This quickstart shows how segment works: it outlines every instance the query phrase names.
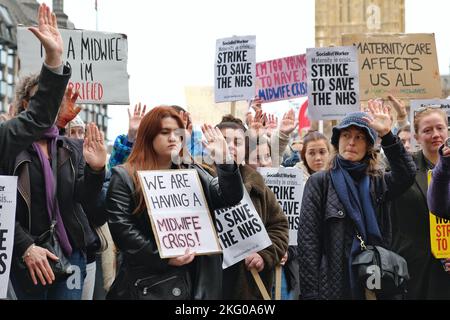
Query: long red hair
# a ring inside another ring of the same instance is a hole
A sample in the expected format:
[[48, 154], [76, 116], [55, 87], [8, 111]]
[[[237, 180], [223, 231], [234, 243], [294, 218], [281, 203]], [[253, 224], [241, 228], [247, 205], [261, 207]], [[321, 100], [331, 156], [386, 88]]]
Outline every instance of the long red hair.
[[182, 120], [178, 113], [173, 108], [166, 106], [159, 106], [154, 108], [143, 117], [139, 126], [135, 142], [131, 153], [125, 165], [125, 168], [133, 180], [135, 188], [135, 194], [137, 205], [133, 213], [139, 213], [145, 210], [146, 206], [142, 190], [137, 173], [140, 170], [153, 170], [158, 169], [158, 156], [153, 147], [153, 141], [160, 132], [162, 128], [162, 120], [167, 117], [173, 118], [176, 121], [180, 128], [185, 128]]

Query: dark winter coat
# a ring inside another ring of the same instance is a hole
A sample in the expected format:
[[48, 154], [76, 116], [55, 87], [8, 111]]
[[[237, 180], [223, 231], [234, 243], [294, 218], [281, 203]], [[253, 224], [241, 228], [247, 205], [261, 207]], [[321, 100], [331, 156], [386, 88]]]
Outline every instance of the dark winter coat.
[[[313, 174], [308, 180], [304, 189], [298, 234], [299, 268], [300, 285], [302, 298], [307, 299], [350, 299], [351, 297], [348, 262], [352, 242], [355, 235], [354, 225], [350, 220], [338, 196], [331, 180], [330, 171], [324, 171]], [[370, 193], [383, 241], [382, 246], [390, 248], [391, 233], [390, 202], [409, 188], [414, 181], [415, 167], [411, 157], [405, 150], [399, 139], [395, 137], [395, 143], [385, 146], [382, 140], [383, 149], [391, 166], [391, 172], [383, 173], [378, 176], [371, 176], [370, 183]]]
[[418, 169], [414, 184], [402, 195], [393, 202], [392, 210], [393, 224], [393, 249], [406, 259], [410, 276], [410, 280], [408, 284], [407, 299], [450, 299], [450, 274], [446, 273], [440, 260], [436, 259], [431, 253], [430, 234], [429, 211], [427, 204], [427, 172], [431, 165], [421, 151], [414, 155], [414, 160]]
[[[181, 271], [179, 277], [192, 284], [192, 291], [189, 299], [222, 299], [222, 262], [221, 255], [197, 256], [192, 263], [181, 267], [170, 266], [167, 259], [161, 259], [159, 254], [157, 245], [149, 217], [146, 211], [137, 214], [133, 214], [136, 207], [134, 196], [135, 191], [134, 182], [123, 166], [117, 166], [112, 169], [112, 175], [106, 199], [106, 210], [109, 226], [113, 240], [123, 255], [123, 262], [120, 267], [119, 273], [114, 282], [107, 297], [109, 299], [139, 299], [139, 297], [133, 294], [135, 281], [142, 276], [151, 277], [151, 276], [164, 278], [166, 274]], [[197, 170], [209, 208], [212, 213], [216, 209], [236, 205], [242, 199], [243, 193], [242, 180], [237, 165], [217, 165], [218, 177], [214, 178], [200, 166], [195, 164], [188, 167]], [[173, 299], [172, 292], [177, 288], [170, 288], [167, 292], [163, 292], [155, 299]]]

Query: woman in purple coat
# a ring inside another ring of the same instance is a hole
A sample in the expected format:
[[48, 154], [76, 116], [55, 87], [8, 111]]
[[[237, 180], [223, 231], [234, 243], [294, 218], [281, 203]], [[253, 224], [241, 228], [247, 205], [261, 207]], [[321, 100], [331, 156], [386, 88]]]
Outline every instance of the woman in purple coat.
[[444, 146], [441, 147], [439, 151], [439, 161], [433, 171], [432, 176], [432, 180], [429, 186], [427, 195], [428, 205], [431, 212], [437, 216], [449, 219], [450, 217], [450, 145], [450, 137]]

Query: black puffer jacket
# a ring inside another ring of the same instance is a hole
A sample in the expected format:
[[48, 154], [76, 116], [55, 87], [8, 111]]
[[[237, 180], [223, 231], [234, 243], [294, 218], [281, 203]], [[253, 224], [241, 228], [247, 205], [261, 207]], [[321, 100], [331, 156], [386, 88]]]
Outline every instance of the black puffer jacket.
[[[307, 299], [350, 299], [351, 297], [347, 264], [354, 232], [354, 227], [346, 213], [343, 205], [340, 201], [332, 183], [329, 171], [323, 171], [312, 175], [307, 182], [304, 190], [298, 234], [299, 268], [299, 275], [302, 298]], [[412, 157], [405, 150], [399, 139], [395, 136], [395, 143], [385, 146], [385, 138], [382, 142], [383, 149], [391, 167], [391, 171], [378, 176], [372, 176], [370, 182], [370, 192], [383, 240], [382, 246], [389, 248], [392, 240], [390, 211], [389, 207], [390, 201], [404, 192], [413, 184], [416, 170]], [[394, 139], [390, 134], [390, 140]]]
[[[173, 267], [168, 264], [168, 259], [161, 259], [158, 250], [147, 211], [136, 214], [132, 214], [136, 207], [134, 196], [135, 188], [131, 177], [123, 166], [117, 166], [112, 169], [112, 175], [106, 199], [106, 208], [108, 223], [114, 242], [124, 255], [124, 260], [108, 295], [108, 299], [138, 299], [131, 292], [137, 277], [142, 273], [148, 276], [158, 276], [172, 272], [176, 269], [183, 268], [189, 273], [193, 286], [191, 299], [220, 299], [222, 294], [222, 262], [221, 255], [197, 256], [191, 264], [181, 267]], [[243, 184], [238, 167], [234, 165], [217, 165], [218, 178], [214, 178], [199, 165], [193, 165], [188, 168], [197, 170], [208, 205], [210, 212], [219, 208], [233, 206], [240, 202], [243, 196]], [[170, 291], [162, 295], [156, 299], [169, 299]]]

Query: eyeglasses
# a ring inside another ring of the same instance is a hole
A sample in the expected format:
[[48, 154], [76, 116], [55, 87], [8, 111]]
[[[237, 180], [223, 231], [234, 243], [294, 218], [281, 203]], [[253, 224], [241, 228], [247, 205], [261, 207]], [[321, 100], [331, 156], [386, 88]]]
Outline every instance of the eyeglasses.
[[435, 104], [431, 105], [424, 105], [416, 109], [415, 112], [418, 113], [422, 112], [429, 109], [440, 109], [442, 106], [439, 104]]
[[425, 105], [420, 107], [415, 110], [414, 111], [414, 116], [423, 112], [427, 110], [437, 109], [441, 109], [443, 107], [439, 104], [436, 104], [432, 105]]

